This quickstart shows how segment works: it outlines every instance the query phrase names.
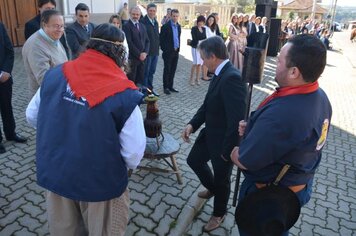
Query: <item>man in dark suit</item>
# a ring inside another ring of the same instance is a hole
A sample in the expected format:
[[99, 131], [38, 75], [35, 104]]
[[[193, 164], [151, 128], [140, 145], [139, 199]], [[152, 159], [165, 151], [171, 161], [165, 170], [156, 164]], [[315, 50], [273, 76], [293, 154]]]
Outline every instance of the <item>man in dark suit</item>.
[[[39, 14], [27, 22], [26, 21], [25, 28], [25, 38], [26, 40], [33, 34], [41, 28], [41, 15], [44, 11], [48, 10], [52, 10], [56, 8], [56, 1], [54, 0], [39, 0], [38, 3], [39, 10]], [[70, 59], [71, 57], [71, 52], [67, 43], [66, 37], [64, 33], [60, 40], [66, 52], [68, 58]]]
[[[0, 21], [0, 109], [3, 125], [3, 130], [5, 134], [6, 139], [10, 141], [20, 142], [21, 143], [26, 142], [26, 139], [17, 135], [15, 132], [15, 121], [12, 108], [12, 82], [11, 73], [13, 68], [14, 60], [14, 52], [12, 44], [4, 26]], [[2, 134], [0, 128], [0, 154], [6, 152], [6, 150], [2, 143]]]
[[[218, 228], [224, 219], [227, 211], [227, 205], [230, 193], [230, 180], [233, 164], [230, 160], [230, 154], [234, 146], [238, 142], [237, 133], [239, 119], [244, 118], [247, 104], [247, 86], [242, 80], [240, 72], [229, 62], [227, 49], [221, 37], [215, 36], [201, 42], [198, 48], [205, 65], [209, 71], [215, 73], [209, 86], [205, 100], [195, 115], [189, 122], [182, 134], [183, 141], [190, 142], [189, 138], [190, 134], [196, 131], [205, 123], [205, 127], [200, 132], [192, 148], [187, 160], [188, 164], [197, 175], [202, 184], [207, 190], [200, 192], [197, 196], [207, 199], [214, 196], [214, 207], [213, 214], [208, 222], [204, 227], [204, 231], [208, 232]], [[211, 161], [213, 173], [206, 162]]]
[[167, 23], [162, 26], [160, 34], [160, 45], [163, 52], [162, 57], [164, 61], [163, 84], [164, 93], [168, 95], [172, 92], [180, 92], [173, 87], [174, 78], [178, 62], [179, 55], [180, 43], [181, 27], [178, 22], [179, 16], [179, 11], [176, 9], [171, 9], [171, 19]]
[[132, 81], [139, 87], [143, 86], [144, 80], [144, 74], [145, 62], [150, 46], [150, 42], [147, 34], [146, 27], [141, 23], [139, 21], [141, 15], [141, 11], [139, 7], [133, 7], [130, 11], [130, 18], [128, 22], [123, 26], [123, 30], [125, 33], [127, 41], [129, 48], [129, 55], [130, 71], [127, 76]]
[[155, 92], [153, 90], [153, 77], [156, 70], [157, 62], [158, 62], [159, 48], [159, 28], [158, 23], [156, 17], [157, 8], [155, 4], [151, 3], [147, 5], [147, 15], [140, 21], [145, 25], [147, 32], [147, 33], [150, 43], [150, 47], [149, 52], [147, 56], [145, 64], [144, 81], [144, 85], [150, 89], [153, 93], [154, 94], [160, 96]]
[[86, 4], [82, 3], [80, 3], [76, 6], [75, 10], [76, 16], [76, 21], [73, 23], [68, 25], [66, 29], [66, 33], [69, 46], [72, 52], [72, 56], [73, 58], [77, 58], [81, 52], [85, 51], [85, 45], [92, 33], [95, 26], [93, 23], [89, 22], [89, 8]]
[[247, 25], [247, 29], [248, 35], [249, 36], [256, 32], [257, 32], [257, 30], [255, 22], [256, 15], [252, 14], [249, 19], [249, 21]]

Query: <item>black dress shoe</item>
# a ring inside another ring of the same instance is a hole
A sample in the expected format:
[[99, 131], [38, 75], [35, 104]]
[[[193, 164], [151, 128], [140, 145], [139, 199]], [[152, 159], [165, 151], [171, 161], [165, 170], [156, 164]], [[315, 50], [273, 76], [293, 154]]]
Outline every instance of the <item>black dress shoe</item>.
[[173, 88], [170, 88], [169, 91], [172, 92], [178, 93], [179, 91]]
[[168, 95], [171, 94], [169, 89], [165, 88], [167, 89], [164, 89], [164, 93]]
[[23, 143], [27, 142], [27, 139], [16, 134], [12, 137], [6, 139], [9, 141], [13, 141], [19, 143]]
[[0, 154], [2, 154], [6, 152], [6, 150], [2, 143], [0, 143]]

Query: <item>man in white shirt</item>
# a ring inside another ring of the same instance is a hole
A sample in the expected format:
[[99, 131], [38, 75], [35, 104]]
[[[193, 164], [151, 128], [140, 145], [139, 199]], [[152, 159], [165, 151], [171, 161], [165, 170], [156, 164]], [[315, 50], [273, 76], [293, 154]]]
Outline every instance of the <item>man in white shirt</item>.
[[84, 53], [78, 58], [50, 70], [46, 75], [40, 88], [31, 101], [26, 111], [27, 122], [37, 128], [36, 158], [37, 176], [37, 184], [47, 190], [47, 209], [50, 235], [108, 235], [124, 235], [128, 222], [129, 199], [128, 194], [128, 176], [127, 169], [135, 169], [143, 157], [146, 141], [142, 115], [138, 106], [142, 100], [142, 95], [132, 81], [128, 80], [123, 70], [125, 62], [124, 34], [121, 30], [110, 24], [103, 24], [96, 27]]

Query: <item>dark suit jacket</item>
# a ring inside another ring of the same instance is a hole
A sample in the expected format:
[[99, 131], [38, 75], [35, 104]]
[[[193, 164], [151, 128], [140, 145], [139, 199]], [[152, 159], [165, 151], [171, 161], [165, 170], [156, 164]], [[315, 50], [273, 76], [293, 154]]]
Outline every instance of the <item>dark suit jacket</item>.
[[151, 56], [155, 56], [159, 55], [159, 41], [160, 43], [159, 34], [159, 28], [157, 20], [155, 18], [155, 21], [154, 26], [151, 22], [147, 15], [146, 16], [142, 18], [141, 23], [143, 23], [145, 25], [147, 33], [150, 43], [149, 54], [147, 54]]
[[247, 27], [247, 31], [248, 35], [250, 35], [256, 32], [257, 32], [255, 23], [252, 23], [248, 22]]
[[139, 31], [130, 19], [124, 26], [123, 24], [123, 30], [125, 33], [127, 41], [129, 48], [129, 59], [134, 59], [139, 60], [139, 58], [140, 54], [144, 52], [148, 54], [150, 46], [150, 42], [148, 38], [146, 28], [143, 24], [139, 22]]
[[79, 54], [85, 50], [86, 43], [89, 39], [92, 32], [95, 27], [94, 23], [89, 22], [88, 26], [89, 30], [89, 34], [76, 20], [74, 23], [69, 24], [66, 28], [66, 33], [68, 44], [72, 52], [73, 58], [75, 58], [79, 56]]
[[243, 81], [240, 73], [229, 61], [220, 72], [218, 77], [214, 76], [209, 86], [204, 102], [195, 115], [189, 123], [193, 126], [193, 131], [198, 130], [201, 125], [205, 123], [205, 127], [200, 133], [195, 142], [205, 139], [206, 145], [211, 156], [219, 156], [223, 155], [225, 159], [230, 160], [230, 155], [234, 146], [237, 146], [238, 142], [238, 123], [245, 118], [247, 102], [247, 85]]
[[[166, 53], [173, 52], [174, 50], [173, 32], [171, 24], [171, 20], [169, 21], [161, 27], [160, 38], [160, 42], [161, 50]], [[179, 45], [181, 46], [180, 38], [181, 34], [181, 27], [177, 22], [178, 26], [178, 33]], [[179, 52], [179, 47], [178, 50]]]
[[[40, 25], [41, 15], [39, 14], [33, 18], [27, 22], [26, 21], [25, 28], [25, 38], [26, 40], [33, 34], [40, 29]], [[66, 52], [68, 59], [72, 58], [71, 57], [71, 51], [68, 46], [65, 34], [63, 34], [63, 35], [60, 39], [60, 41], [62, 44]]]
[[26, 40], [34, 33], [38, 30], [40, 29], [40, 25], [41, 15], [39, 14], [33, 18], [27, 22], [26, 21], [25, 28], [25, 38]]
[[6, 30], [4, 25], [0, 22], [0, 72], [3, 71], [9, 73], [11, 73], [13, 68], [14, 60], [14, 52], [12, 44]]
[[192, 38], [191, 45], [189, 45], [193, 48], [197, 48], [197, 46], [200, 40], [202, 40], [206, 39], [206, 29], [207, 28], [203, 27], [202, 26], [203, 32], [201, 32], [199, 31], [198, 26], [194, 26], [193, 28], [192, 26], [191, 32]]

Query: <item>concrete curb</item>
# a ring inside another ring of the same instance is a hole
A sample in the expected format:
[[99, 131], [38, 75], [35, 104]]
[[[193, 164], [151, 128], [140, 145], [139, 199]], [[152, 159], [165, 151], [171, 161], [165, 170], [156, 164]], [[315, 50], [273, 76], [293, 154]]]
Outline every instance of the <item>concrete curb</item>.
[[206, 202], [208, 200], [197, 197], [198, 192], [205, 190], [206, 189], [202, 186], [201, 186], [195, 190], [191, 196], [179, 215], [177, 220], [176, 221], [177, 223], [175, 227], [170, 231], [169, 235], [172, 236], [180, 236], [184, 234], [192, 223], [194, 218]]

